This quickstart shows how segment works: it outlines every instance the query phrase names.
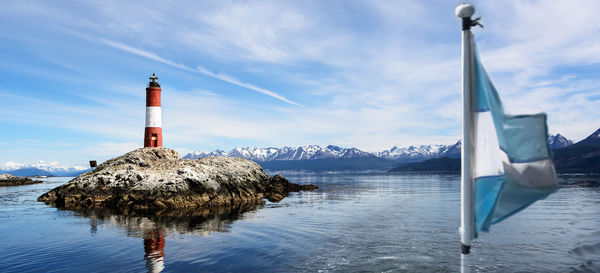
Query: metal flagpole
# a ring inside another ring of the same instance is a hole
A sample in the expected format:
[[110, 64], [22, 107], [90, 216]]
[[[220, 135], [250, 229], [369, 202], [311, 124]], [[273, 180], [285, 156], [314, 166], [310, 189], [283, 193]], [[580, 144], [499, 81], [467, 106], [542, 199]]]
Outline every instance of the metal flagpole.
[[463, 273], [469, 273], [471, 272], [470, 268], [471, 262], [471, 255], [460, 255], [461, 257], [461, 265], [460, 272]]
[[472, 167], [472, 163], [473, 147], [472, 143], [473, 139], [473, 126], [474, 114], [473, 110], [474, 92], [474, 78], [473, 74], [474, 70], [473, 43], [471, 27], [478, 24], [477, 19], [473, 20], [471, 18], [475, 11], [474, 7], [470, 4], [462, 4], [458, 6], [455, 11], [456, 15], [462, 19], [462, 67], [463, 71], [462, 75], [463, 103], [463, 122], [462, 126], [463, 134], [462, 140], [461, 159], [461, 225], [460, 229], [461, 239], [461, 252], [464, 254], [469, 254], [474, 233], [475, 224], [474, 217], [474, 185]]

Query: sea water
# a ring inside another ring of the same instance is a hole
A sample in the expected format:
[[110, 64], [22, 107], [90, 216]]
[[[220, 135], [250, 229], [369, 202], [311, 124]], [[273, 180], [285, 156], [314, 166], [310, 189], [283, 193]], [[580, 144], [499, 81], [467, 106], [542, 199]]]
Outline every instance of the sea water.
[[475, 240], [471, 254], [461, 259], [458, 229], [460, 216], [460, 176], [451, 174], [420, 174], [416, 175], [376, 173], [364, 174], [301, 174], [285, 175], [294, 183], [319, 185], [319, 190], [291, 194], [281, 202], [221, 211], [217, 214], [179, 215], [122, 215], [104, 211], [75, 212], [57, 209], [36, 201], [38, 196], [67, 181], [71, 178], [49, 178], [42, 184], [0, 188], [0, 272], [304, 272], [511, 272], [600, 272], [600, 190], [597, 177], [573, 175], [561, 177], [561, 188], [546, 199], [539, 201], [522, 212], [492, 227], [490, 233], [485, 233]]

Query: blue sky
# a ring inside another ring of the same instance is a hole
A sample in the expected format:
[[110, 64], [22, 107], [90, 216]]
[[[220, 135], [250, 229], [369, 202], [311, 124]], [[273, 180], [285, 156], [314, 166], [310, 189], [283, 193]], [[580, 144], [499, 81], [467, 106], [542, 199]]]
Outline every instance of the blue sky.
[[[11, 161], [26, 163], [41, 160], [84, 165], [91, 159], [104, 160], [143, 145], [145, 87], [150, 73], [156, 73], [162, 86], [164, 145], [185, 153], [194, 150], [230, 149], [239, 146], [295, 146], [311, 144], [332, 144], [377, 152], [395, 145], [452, 144], [460, 137], [460, 23], [453, 13], [458, 1], [371, 1], [191, 1], [107, 1], [5, 1], [0, 4], [0, 103], [0, 163]], [[482, 16], [485, 28], [474, 30], [482, 60], [497, 87], [509, 113], [548, 112], [550, 130], [578, 141], [600, 127], [600, 77], [600, 22], [598, 1], [512, 1], [474, 1], [477, 16]]]

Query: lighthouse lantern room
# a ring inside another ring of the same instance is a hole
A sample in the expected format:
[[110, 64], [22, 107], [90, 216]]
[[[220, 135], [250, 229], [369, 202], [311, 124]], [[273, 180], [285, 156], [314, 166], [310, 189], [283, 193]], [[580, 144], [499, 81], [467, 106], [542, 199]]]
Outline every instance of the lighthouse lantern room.
[[154, 73], [149, 77], [150, 81], [146, 90], [146, 115], [145, 126], [144, 143], [144, 147], [163, 147], [162, 136], [161, 111], [161, 88], [158, 82], [158, 77]]

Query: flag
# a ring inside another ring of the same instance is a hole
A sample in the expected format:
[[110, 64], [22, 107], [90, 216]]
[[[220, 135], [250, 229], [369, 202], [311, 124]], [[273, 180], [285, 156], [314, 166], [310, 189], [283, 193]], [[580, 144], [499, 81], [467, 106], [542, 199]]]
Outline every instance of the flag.
[[505, 115], [498, 93], [481, 63], [476, 48], [474, 52], [474, 90], [473, 167], [475, 207], [475, 236], [481, 231], [489, 231], [490, 226], [501, 221], [527, 207], [536, 201], [544, 198], [557, 189], [556, 174], [551, 155], [551, 150], [547, 142], [547, 118], [544, 113], [529, 115]]

